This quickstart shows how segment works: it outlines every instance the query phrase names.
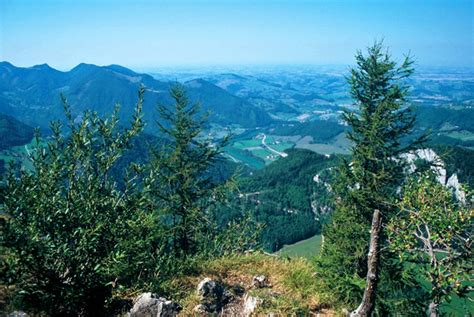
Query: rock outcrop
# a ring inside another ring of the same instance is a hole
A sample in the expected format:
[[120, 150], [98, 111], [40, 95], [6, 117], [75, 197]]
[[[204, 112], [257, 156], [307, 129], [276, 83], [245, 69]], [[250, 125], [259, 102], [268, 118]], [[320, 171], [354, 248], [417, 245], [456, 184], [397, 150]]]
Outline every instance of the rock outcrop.
[[209, 278], [204, 278], [198, 285], [197, 289], [197, 293], [200, 298], [200, 304], [195, 307], [194, 310], [195, 312], [204, 313], [219, 313], [225, 305], [229, 303], [232, 299], [232, 295], [219, 281], [213, 280]]
[[252, 282], [252, 287], [255, 288], [260, 288], [269, 287], [270, 285], [268, 279], [265, 275], [257, 275], [253, 277]]
[[466, 193], [462, 189], [461, 185], [459, 182], [457, 174], [453, 174], [448, 178], [447, 170], [445, 164], [441, 158], [431, 149], [426, 148], [428, 149], [420, 149], [401, 155], [401, 158], [405, 160], [409, 164], [406, 171], [407, 175], [408, 175], [416, 171], [417, 168], [415, 163], [417, 159], [423, 160], [431, 164], [430, 168], [435, 174], [439, 183], [445, 186], [452, 191], [458, 201], [462, 203], [466, 203]]
[[247, 294], [246, 294], [244, 298], [243, 306], [242, 315], [246, 317], [252, 315], [256, 310], [263, 302], [264, 301], [260, 298], [255, 296], [251, 296]]
[[134, 300], [134, 304], [128, 315], [131, 317], [173, 317], [177, 315], [182, 309], [180, 305], [174, 302], [158, 296], [155, 294], [148, 292], [140, 295]]
[[[197, 293], [200, 299], [200, 303], [194, 307], [193, 312], [200, 315], [225, 316], [237, 316], [246, 317], [252, 315], [263, 302], [263, 300], [258, 297], [249, 295], [243, 286], [239, 285], [229, 286], [224, 285], [218, 281], [208, 278], [204, 278], [199, 284], [197, 288]], [[253, 278], [251, 287], [258, 288], [267, 287], [269, 286], [268, 279], [263, 275], [258, 275]]]

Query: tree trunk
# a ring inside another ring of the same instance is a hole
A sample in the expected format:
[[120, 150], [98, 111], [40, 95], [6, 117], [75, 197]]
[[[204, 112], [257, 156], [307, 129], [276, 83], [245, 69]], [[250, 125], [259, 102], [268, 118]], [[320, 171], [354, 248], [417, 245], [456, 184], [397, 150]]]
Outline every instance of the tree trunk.
[[368, 268], [366, 285], [362, 301], [357, 309], [351, 313], [351, 317], [366, 317], [371, 316], [375, 306], [375, 301], [378, 281], [379, 247], [379, 242], [381, 227], [381, 216], [379, 210], [375, 208], [373, 215], [370, 238], [370, 246], [368, 256]]
[[438, 317], [439, 315], [439, 304], [436, 302], [434, 301], [430, 303], [429, 308], [429, 316], [432, 317]]

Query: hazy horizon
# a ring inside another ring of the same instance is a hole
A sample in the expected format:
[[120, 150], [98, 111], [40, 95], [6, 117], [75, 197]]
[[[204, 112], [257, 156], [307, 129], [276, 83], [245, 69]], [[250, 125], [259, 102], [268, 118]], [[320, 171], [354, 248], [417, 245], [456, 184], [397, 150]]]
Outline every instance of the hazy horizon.
[[[308, 71], [312, 70], [320, 72], [333, 72], [341, 74], [349, 71], [354, 66], [355, 60], [351, 65], [350, 63], [344, 64], [296, 64], [266, 64], [264, 63], [256, 64], [188, 64], [174, 65], [170, 64], [166, 65], [146, 66], [132, 66], [117, 64], [98, 64], [82, 62], [71, 67], [56, 67], [47, 63], [24, 65], [19, 65], [7, 60], [0, 60], [0, 63], [5, 62], [9, 63], [16, 67], [23, 68], [31, 68], [46, 65], [58, 71], [64, 72], [68, 72], [81, 64], [94, 65], [100, 67], [106, 67], [116, 65], [124, 67], [138, 73], [159, 74], [168, 75], [180, 73], [203, 74], [207, 73], [211, 74], [226, 73], [226, 72], [244, 75], [259, 72], [295, 71], [302, 70]], [[474, 75], [474, 66], [460, 66], [420, 65], [415, 63], [415, 74], [429, 73], [438, 71], [443, 72], [450, 71], [471, 76]]]
[[45, 63], [57, 69], [68, 70], [82, 62], [100, 65], [117, 64], [139, 70], [158, 68], [196, 68], [205, 67], [313, 65], [317, 66], [354, 64], [354, 55], [357, 49], [363, 49], [382, 37], [396, 59], [400, 60], [405, 53], [411, 52], [418, 64], [424, 66], [461, 67], [473, 68], [473, 3], [464, 0], [438, 1], [376, 1], [370, 0], [350, 1], [155, 1], [59, 1], [5, 0], [0, 3], [0, 58], [22, 68]]

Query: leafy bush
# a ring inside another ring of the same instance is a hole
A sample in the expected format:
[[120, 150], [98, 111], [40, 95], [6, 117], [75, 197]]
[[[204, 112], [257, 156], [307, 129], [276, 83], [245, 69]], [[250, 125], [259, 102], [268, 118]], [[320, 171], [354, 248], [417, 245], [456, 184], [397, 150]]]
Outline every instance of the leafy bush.
[[131, 127], [118, 130], [118, 107], [111, 117], [105, 120], [99, 118], [96, 113], [86, 112], [79, 123], [75, 123], [66, 101], [64, 100], [66, 114], [69, 124], [69, 135], [63, 136], [61, 124], [52, 122], [52, 140], [46, 145], [40, 145], [39, 136], [31, 158], [34, 167], [32, 172], [24, 171], [16, 173], [10, 170], [6, 183], [4, 202], [4, 215], [1, 228], [2, 232], [1, 247], [5, 255], [2, 259], [6, 284], [15, 286], [17, 303], [24, 309], [28, 308], [52, 315], [102, 314], [106, 300], [110, 298], [113, 289], [122, 284], [129, 286], [144, 276], [150, 275], [149, 270], [156, 268], [155, 252], [151, 247], [161, 238], [158, 224], [151, 214], [146, 213], [146, 203], [137, 193], [137, 188], [132, 178], [127, 178], [125, 191], [118, 191], [110, 176], [111, 169], [127, 148], [131, 139], [142, 130], [141, 110], [143, 90], [141, 90]]
[[[464, 203], [455, 200], [452, 192], [437, 181], [434, 173], [428, 171], [417, 177], [412, 177], [404, 187], [404, 193], [400, 203], [400, 211], [397, 218], [388, 223], [387, 230], [391, 248], [399, 253], [400, 259], [417, 264], [421, 281], [425, 280], [429, 282], [431, 302], [429, 306], [430, 316], [438, 316], [440, 304], [449, 301], [453, 293], [464, 298], [472, 291], [471, 286], [473, 278], [472, 230], [473, 210]], [[466, 188], [464, 199], [468, 202], [471, 196]]]

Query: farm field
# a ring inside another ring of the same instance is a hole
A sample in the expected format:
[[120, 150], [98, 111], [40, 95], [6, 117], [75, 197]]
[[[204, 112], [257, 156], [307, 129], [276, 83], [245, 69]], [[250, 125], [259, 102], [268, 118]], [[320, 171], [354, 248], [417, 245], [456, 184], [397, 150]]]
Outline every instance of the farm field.
[[298, 148], [306, 149], [322, 154], [348, 154], [349, 152], [348, 150], [350, 145], [349, 141], [345, 137], [344, 133], [342, 133], [337, 136], [329, 143], [312, 143], [312, 137], [305, 137], [298, 140], [295, 147]]
[[[273, 152], [262, 144], [263, 134], [250, 134], [243, 137], [237, 137], [237, 140], [224, 148], [224, 151], [231, 160], [243, 163], [253, 168], [258, 169], [262, 168], [267, 165], [276, 160], [280, 157], [277, 153]], [[293, 147], [294, 143], [278, 136], [267, 136], [265, 142], [267, 146], [279, 152], [283, 152], [285, 150]]]

